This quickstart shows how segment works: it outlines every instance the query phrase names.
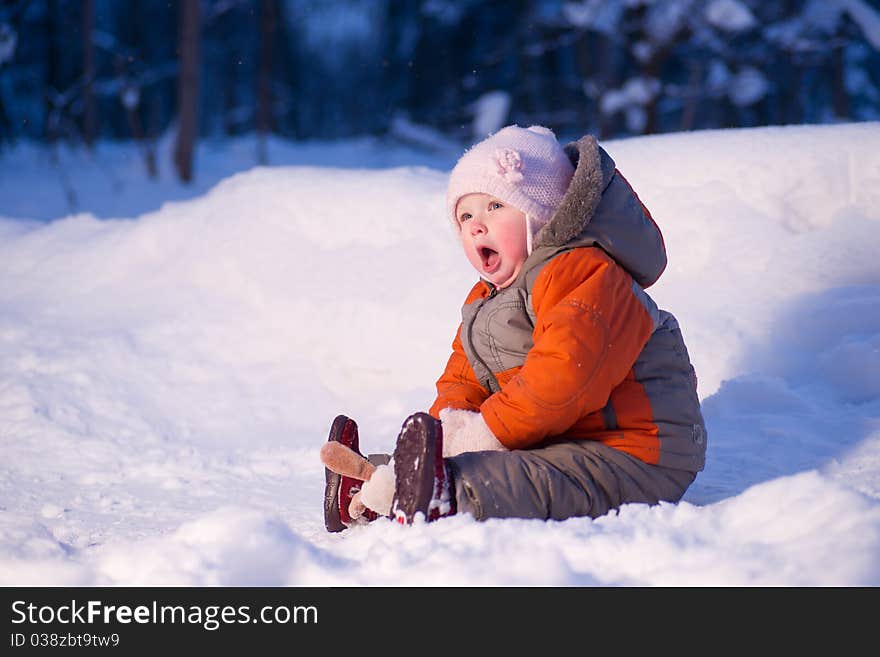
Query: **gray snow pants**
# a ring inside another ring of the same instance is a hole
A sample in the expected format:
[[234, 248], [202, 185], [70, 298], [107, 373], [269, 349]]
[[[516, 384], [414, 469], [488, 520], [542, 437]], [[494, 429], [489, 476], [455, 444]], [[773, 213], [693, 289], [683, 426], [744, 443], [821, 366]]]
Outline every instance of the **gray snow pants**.
[[661, 501], [678, 502], [695, 478], [696, 473], [650, 465], [626, 453], [592, 440], [571, 440], [533, 449], [504, 452], [479, 452], [465, 453], [446, 460], [455, 482], [457, 511], [469, 513], [479, 520], [491, 518], [531, 518], [560, 520], [580, 516], [599, 517], [626, 503], [656, 504]]
[[[696, 473], [648, 464], [626, 453], [592, 440], [570, 440], [528, 450], [470, 452], [444, 459], [454, 481], [457, 513], [469, 513], [479, 520], [494, 518], [563, 519], [580, 516], [599, 517], [627, 503], [656, 504], [661, 501], [678, 502], [695, 478]], [[390, 455], [369, 455], [374, 464], [387, 463]]]

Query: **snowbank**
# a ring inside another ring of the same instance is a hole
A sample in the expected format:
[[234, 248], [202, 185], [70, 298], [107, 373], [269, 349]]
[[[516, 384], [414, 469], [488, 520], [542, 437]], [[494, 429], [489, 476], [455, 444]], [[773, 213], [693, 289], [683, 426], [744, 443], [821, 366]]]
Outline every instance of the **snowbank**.
[[[336, 166], [276, 166], [233, 174], [199, 196], [120, 220], [84, 214], [28, 222], [7, 188], [0, 192], [0, 339], [0, 584], [445, 585], [877, 585], [880, 578], [880, 226], [880, 125], [858, 124], [708, 132], [634, 139], [604, 144], [664, 230], [671, 264], [650, 294], [678, 317], [698, 373], [709, 433], [708, 463], [681, 505], [632, 506], [601, 520], [475, 522], [464, 516], [406, 529], [384, 521], [337, 535], [324, 533], [320, 504], [324, 473], [316, 455], [337, 412], [357, 418], [365, 450], [390, 450], [403, 417], [428, 405], [458, 322], [458, 307], [474, 279], [443, 218], [445, 170], [420, 167], [356, 168], [372, 161], [359, 142], [341, 150]], [[117, 205], [144, 208], [156, 188], [131, 176]], [[82, 189], [100, 186], [103, 172], [85, 166], [73, 173]], [[33, 168], [33, 187], [46, 171]], [[229, 152], [216, 155], [231, 167]]]

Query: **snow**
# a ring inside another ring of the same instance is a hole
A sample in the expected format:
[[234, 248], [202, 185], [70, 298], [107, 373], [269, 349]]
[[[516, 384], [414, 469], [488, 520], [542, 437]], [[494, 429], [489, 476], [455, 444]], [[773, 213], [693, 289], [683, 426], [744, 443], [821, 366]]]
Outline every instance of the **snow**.
[[502, 91], [496, 90], [482, 94], [473, 104], [472, 134], [475, 142], [483, 139], [487, 136], [496, 132], [502, 128], [508, 123], [507, 119], [511, 104], [511, 97], [509, 93]]
[[858, 25], [868, 41], [875, 49], [880, 50], [880, 14], [876, 9], [872, 8], [863, 0], [837, 0], [837, 4], [844, 9], [853, 21]]
[[762, 73], [755, 68], [747, 66], [740, 70], [732, 79], [727, 93], [733, 103], [738, 106], [743, 107], [757, 103], [765, 96], [770, 87], [770, 84]]
[[353, 60], [347, 55], [355, 49], [363, 55], [378, 48], [376, 26], [382, 24], [386, 7], [380, 2], [365, 3], [348, 1], [329, 3], [319, 0], [287, 0], [288, 7], [281, 14], [287, 18], [294, 34], [299, 36], [302, 45], [308, 52], [311, 58], [319, 59], [330, 71], [342, 71]]
[[738, 0], [711, 0], [704, 10], [707, 21], [712, 25], [728, 32], [737, 32], [747, 30], [755, 26], [756, 20], [748, 8]]
[[583, 0], [579, 2], [566, 2], [561, 6], [562, 15], [569, 24], [584, 29], [591, 29], [607, 35], [614, 35], [619, 28], [619, 23], [625, 7], [623, 3], [611, 3], [600, 0]]
[[816, 44], [808, 37], [809, 33], [816, 31], [828, 35], [834, 35], [839, 29], [844, 14], [855, 23], [870, 45], [876, 50], [880, 50], [880, 13], [863, 0], [808, 0], [800, 15], [793, 18], [770, 26], [765, 29], [765, 36], [772, 41], [778, 41], [787, 48], [795, 51], [802, 50], [808, 51], [816, 48]]
[[140, 91], [135, 85], [126, 85], [123, 89], [120, 95], [120, 98], [123, 105], [127, 110], [135, 110], [138, 106], [140, 102]]
[[604, 143], [663, 229], [670, 265], [650, 294], [678, 317], [697, 373], [709, 433], [707, 465], [679, 505], [629, 505], [601, 519], [475, 521], [466, 515], [405, 527], [384, 519], [335, 535], [323, 530], [323, 470], [317, 454], [337, 413], [357, 418], [363, 451], [389, 451], [406, 415], [429, 406], [457, 324], [459, 306], [475, 279], [444, 218], [445, 181], [455, 155], [360, 139], [342, 144], [270, 144], [271, 167], [254, 167], [254, 141], [202, 145], [198, 154], [199, 182], [189, 189], [166, 179], [146, 180], [136, 150], [103, 144], [94, 157], [61, 151], [61, 163], [82, 210], [68, 215], [57, 172], [41, 150], [23, 144], [0, 159], [0, 584], [86, 585], [623, 586], [697, 585], [870, 586], [880, 585], [880, 260], [880, 123], [725, 130], [628, 139]]
[[16, 49], [17, 41], [17, 35], [13, 28], [5, 23], [0, 24], [0, 65], [12, 60]]
[[648, 6], [645, 23], [645, 30], [649, 35], [650, 40], [656, 44], [666, 44], [670, 43], [688, 20], [688, 15], [692, 10], [690, 0], [668, 0], [664, 2], [656, 3], [646, 2]]
[[633, 132], [639, 132], [643, 130], [647, 120], [647, 115], [644, 108], [660, 92], [661, 84], [656, 78], [644, 77], [640, 76], [628, 79], [620, 89], [611, 89], [604, 92], [601, 98], [599, 106], [603, 114], [612, 115], [618, 112], [624, 112], [628, 129]]

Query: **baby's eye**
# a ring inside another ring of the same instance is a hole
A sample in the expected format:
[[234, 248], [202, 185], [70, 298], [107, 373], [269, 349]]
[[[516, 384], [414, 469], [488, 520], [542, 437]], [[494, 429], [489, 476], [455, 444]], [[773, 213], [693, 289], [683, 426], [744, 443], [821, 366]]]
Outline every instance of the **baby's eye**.
[[493, 210], [498, 209], [503, 207], [503, 204], [499, 202], [495, 201], [490, 203], [489, 208], [491, 210]]
[[463, 223], [473, 217], [470, 213], [463, 213], [459, 218], [460, 223]]

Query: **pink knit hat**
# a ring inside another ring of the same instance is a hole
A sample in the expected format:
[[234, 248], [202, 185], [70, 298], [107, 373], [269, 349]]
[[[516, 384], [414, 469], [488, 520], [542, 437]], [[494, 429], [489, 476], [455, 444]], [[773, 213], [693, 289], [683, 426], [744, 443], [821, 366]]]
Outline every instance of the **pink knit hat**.
[[525, 128], [513, 125], [504, 128], [468, 149], [457, 162], [450, 175], [447, 193], [447, 213], [457, 230], [459, 225], [455, 213], [459, 199], [470, 193], [485, 193], [512, 205], [526, 214], [528, 243], [531, 252], [531, 237], [551, 219], [567, 190], [575, 169], [551, 130], [540, 125]]

